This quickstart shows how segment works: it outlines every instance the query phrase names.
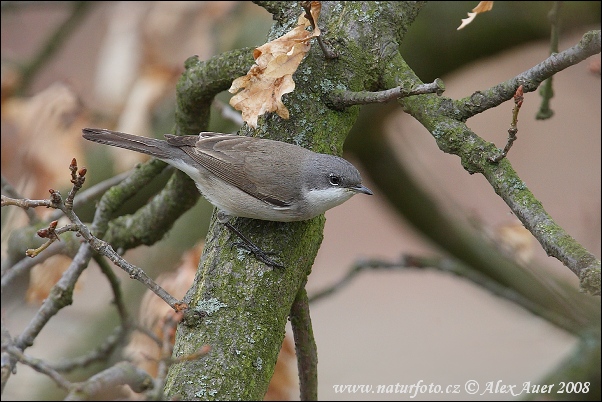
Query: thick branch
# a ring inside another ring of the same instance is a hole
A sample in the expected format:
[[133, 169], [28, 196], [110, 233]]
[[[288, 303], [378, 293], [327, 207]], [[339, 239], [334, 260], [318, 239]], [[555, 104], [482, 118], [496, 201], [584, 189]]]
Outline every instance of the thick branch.
[[[496, 152], [495, 146], [485, 141], [469, 129], [464, 122], [451, 117], [442, 111], [448, 110], [452, 102], [449, 98], [426, 95], [419, 97], [406, 98], [401, 101], [405, 109], [432, 133], [440, 149], [447, 153], [458, 155], [464, 168], [470, 173], [481, 173], [486, 177], [495, 191], [507, 204], [524, 225], [536, 238], [548, 254], [558, 259], [579, 277], [582, 289], [591, 294], [600, 295], [600, 261], [556, 224], [513, 169], [508, 160], [503, 160], [499, 163], [491, 163], [486, 157]], [[584, 56], [573, 47], [572, 55], [559, 58], [553, 56], [533, 69], [518, 76], [537, 76], [539, 81], [546, 79], [544, 71], [546, 65], [554, 71], [559, 71], [578, 60], [582, 60]], [[385, 75], [385, 85], [391, 85], [406, 81], [413, 82], [417, 85], [420, 81], [404, 62], [400, 55], [396, 55], [392, 75]], [[600, 30], [594, 33], [586, 34], [580, 43], [586, 47], [593, 42], [598, 50], [600, 46]], [[488, 105], [492, 107], [498, 104], [491, 99]], [[519, 79], [523, 85], [533, 85], [534, 82], [524, 83]], [[514, 86], [509, 96], [514, 95]], [[500, 86], [495, 86], [496, 90], [502, 90]], [[574, 52], [581, 54], [579, 58]], [[564, 67], [556, 70], [559, 65]]]
[[[324, 216], [302, 222], [281, 223], [237, 218], [232, 224], [265, 251], [277, 251], [277, 260], [285, 266], [285, 270], [273, 270], [245, 252], [232, 247], [230, 233], [214, 220], [209, 232], [195, 281], [185, 299], [192, 311], [199, 311], [199, 319], [188, 318], [187, 322], [179, 325], [174, 355], [190, 353], [204, 344], [211, 344], [212, 350], [208, 358], [198, 362], [185, 362], [171, 367], [166, 382], [166, 397], [221, 399], [262, 399], [266, 390], [282, 343], [286, 321], [292, 304], [304, 283], [322, 240]], [[341, 154], [344, 141], [357, 116], [357, 108], [336, 111], [326, 105], [327, 89], [344, 86], [355, 91], [367, 90], [365, 81], [377, 82], [378, 78], [367, 59], [376, 55], [383, 44], [375, 44], [370, 26], [390, 17], [390, 23], [381, 24], [392, 31], [383, 33], [382, 41], [389, 41], [391, 35], [398, 39], [415, 17], [421, 5], [401, 2], [323, 2], [319, 20], [320, 28], [329, 32], [329, 37], [337, 40], [334, 51], [341, 52], [336, 60], [326, 60], [319, 46], [313, 46], [295, 73], [295, 90], [282, 98], [291, 114], [289, 119], [283, 119], [274, 113], [261, 116], [256, 130], [245, 126], [239, 132], [244, 135], [257, 136], [296, 143], [318, 152]], [[286, 32], [286, 26], [296, 23], [298, 16], [273, 25], [268, 39], [274, 39]], [[204, 320], [203, 306], [212, 301], [223, 307]], [[197, 71], [199, 76], [210, 74], [207, 66], [193, 60], [186, 66]], [[277, 2], [265, 6], [281, 9], [289, 7], [293, 3]], [[190, 99], [180, 84], [182, 99]], [[204, 372], [204, 376], [190, 377], [195, 372]], [[223, 367], [229, 367], [227, 376], [223, 372]], [[368, 47], [373, 53], [366, 55]], [[274, 11], [279, 17], [284, 14]]]

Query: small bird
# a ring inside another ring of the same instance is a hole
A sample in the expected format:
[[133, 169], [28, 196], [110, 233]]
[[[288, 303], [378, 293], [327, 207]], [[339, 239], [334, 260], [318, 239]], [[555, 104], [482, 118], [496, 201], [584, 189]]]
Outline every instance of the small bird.
[[243, 217], [262, 220], [288, 222], [311, 219], [340, 204], [359, 193], [373, 195], [372, 191], [362, 185], [360, 173], [351, 163], [337, 156], [316, 153], [300, 146], [279, 141], [222, 133], [202, 132], [198, 135], [180, 136], [165, 134], [166, 141], [103, 129], [83, 128], [83, 137], [88, 140], [108, 145], [124, 148], [156, 157], [182, 171], [192, 178], [201, 194], [218, 209], [218, 219], [238, 235], [262, 261], [274, 266], [279, 266], [228, 222], [230, 217]]

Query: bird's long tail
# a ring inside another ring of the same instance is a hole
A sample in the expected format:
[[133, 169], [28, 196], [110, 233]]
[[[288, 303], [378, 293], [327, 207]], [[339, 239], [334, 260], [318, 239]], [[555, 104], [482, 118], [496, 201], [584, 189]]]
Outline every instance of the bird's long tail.
[[152, 138], [103, 129], [84, 128], [82, 130], [84, 139], [103, 144], [119, 147], [154, 156], [160, 159], [169, 159], [174, 156], [174, 152], [179, 152], [178, 148], [169, 145], [166, 141]]

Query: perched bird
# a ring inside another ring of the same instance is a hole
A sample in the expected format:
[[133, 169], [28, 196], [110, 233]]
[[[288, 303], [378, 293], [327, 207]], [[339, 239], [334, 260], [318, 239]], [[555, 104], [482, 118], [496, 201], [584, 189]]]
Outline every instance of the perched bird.
[[218, 209], [218, 219], [238, 235], [261, 260], [271, 265], [278, 266], [228, 222], [231, 216], [273, 221], [289, 222], [311, 219], [340, 204], [359, 193], [373, 195], [372, 191], [362, 185], [362, 180], [358, 171], [351, 163], [340, 157], [313, 152], [300, 146], [279, 141], [229, 134], [203, 132], [198, 135], [178, 136], [165, 134], [166, 141], [102, 129], [83, 128], [83, 137], [88, 140], [135, 151], [153, 156], [175, 167], [190, 176], [203, 196]]

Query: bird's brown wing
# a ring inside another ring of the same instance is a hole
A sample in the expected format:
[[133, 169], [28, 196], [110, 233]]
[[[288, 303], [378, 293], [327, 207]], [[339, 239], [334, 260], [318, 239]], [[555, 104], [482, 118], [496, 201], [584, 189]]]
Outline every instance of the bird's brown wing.
[[[278, 143], [276, 148], [271, 147], [267, 151], [265, 145], [274, 142], [251, 137], [207, 132], [203, 132], [200, 136], [177, 136], [169, 135], [165, 136], [169, 144], [180, 148], [194, 160], [213, 174], [228, 183], [238, 188], [246, 193], [278, 208], [289, 208], [300, 190], [291, 186], [282, 187], [283, 180], [291, 180], [273, 172], [283, 167], [278, 164], [289, 163], [290, 159], [290, 153], [300, 148], [302, 152], [307, 150], [290, 144]], [[270, 154], [274, 149], [281, 154], [276, 158]], [[288, 166], [296, 175], [295, 167]]]

